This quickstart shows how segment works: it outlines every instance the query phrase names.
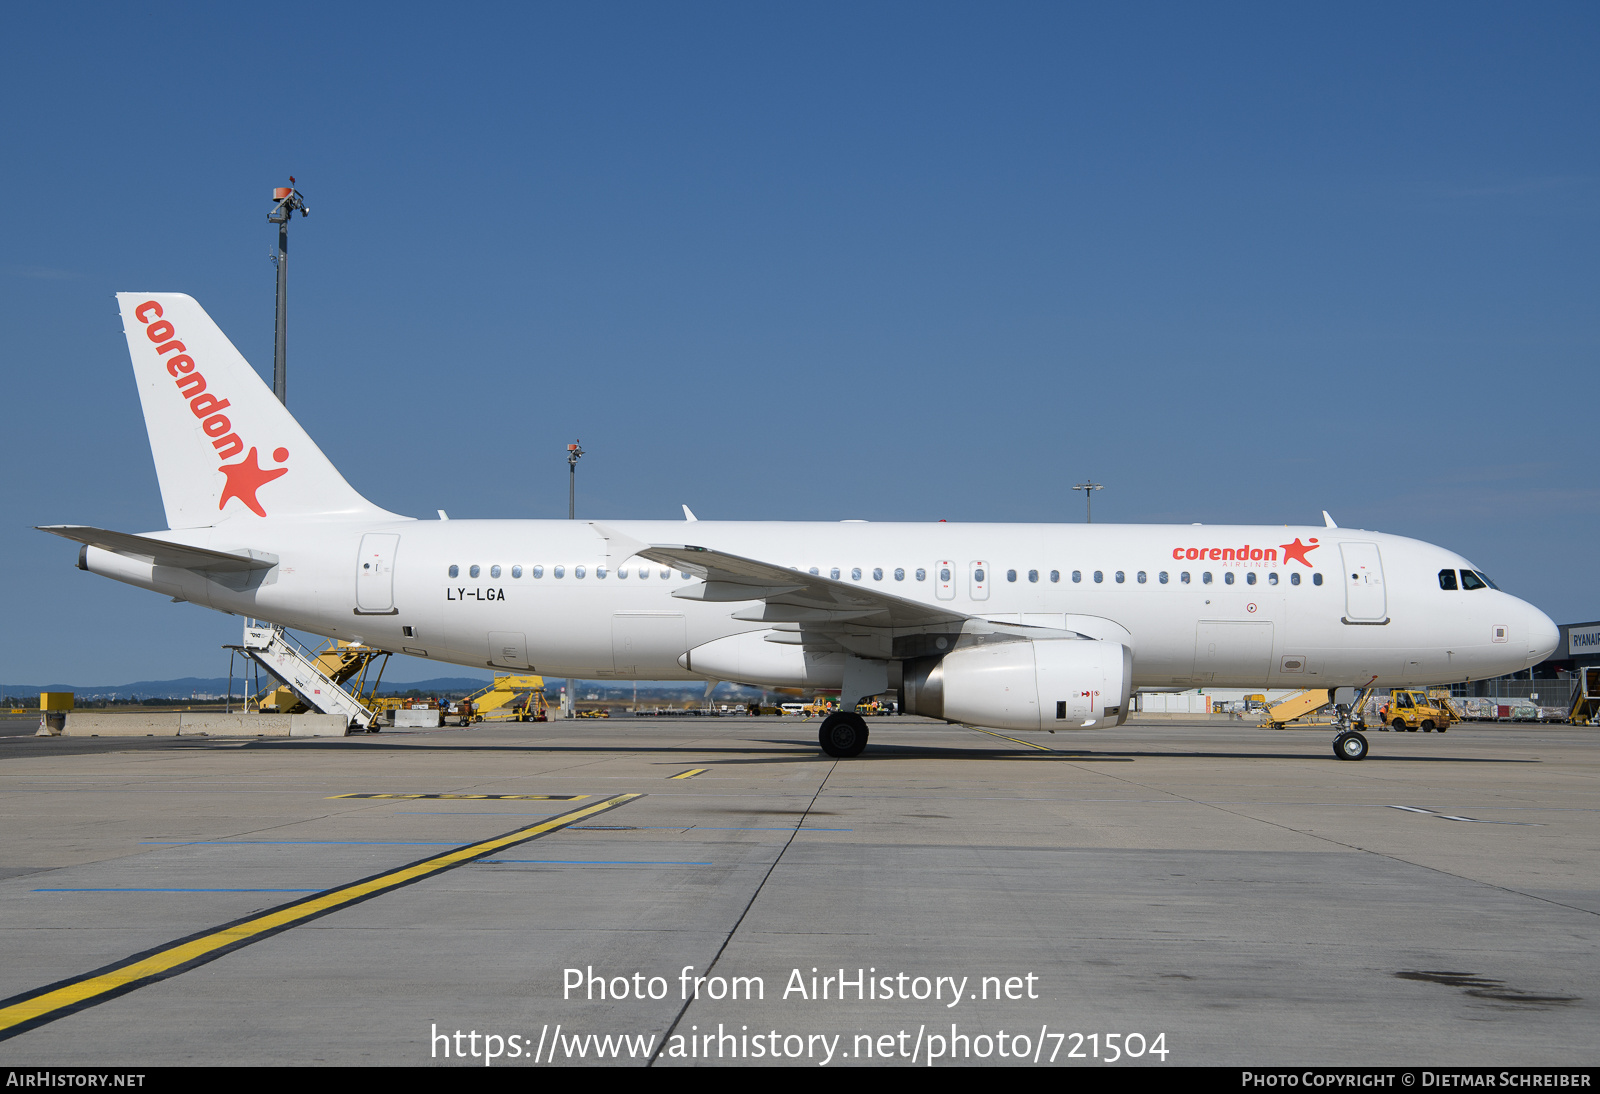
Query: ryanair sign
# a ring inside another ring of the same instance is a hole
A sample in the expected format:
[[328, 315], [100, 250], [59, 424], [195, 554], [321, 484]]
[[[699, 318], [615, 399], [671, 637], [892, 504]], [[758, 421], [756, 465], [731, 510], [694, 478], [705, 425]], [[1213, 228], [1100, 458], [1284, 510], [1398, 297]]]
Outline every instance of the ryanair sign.
[[1600, 623], [1576, 625], [1564, 628], [1567, 633], [1567, 658], [1576, 658], [1589, 656], [1600, 657]]

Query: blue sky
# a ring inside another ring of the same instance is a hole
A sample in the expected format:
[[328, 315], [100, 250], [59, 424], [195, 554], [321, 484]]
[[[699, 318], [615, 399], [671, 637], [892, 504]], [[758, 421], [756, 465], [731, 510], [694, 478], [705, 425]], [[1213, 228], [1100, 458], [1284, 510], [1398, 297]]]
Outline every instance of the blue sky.
[[[0, 270], [8, 440], [0, 546], [13, 578], [0, 645], [0, 680], [105, 682], [219, 673], [238, 621], [76, 572], [74, 548], [30, 526], [81, 522], [137, 531], [161, 526], [161, 507], [112, 292], [173, 289], [196, 296], [260, 370], [271, 373], [273, 290], [269, 189], [295, 174], [313, 212], [292, 226], [289, 405], [355, 486], [383, 506], [417, 515], [566, 516], [565, 443], [581, 436], [580, 515], [719, 519], [1080, 520], [1073, 482], [1095, 478], [1097, 521], [1316, 522], [1325, 507], [1341, 522], [1450, 545], [1562, 622], [1599, 618], [1600, 491], [1593, 468], [1600, 159], [1594, 5], [908, 5], [334, 5], [273, 13], [242, 6], [29, 5], [10, 12], [0, 58], [8, 213]], [[411, 664], [396, 679], [437, 675], [435, 665]]]

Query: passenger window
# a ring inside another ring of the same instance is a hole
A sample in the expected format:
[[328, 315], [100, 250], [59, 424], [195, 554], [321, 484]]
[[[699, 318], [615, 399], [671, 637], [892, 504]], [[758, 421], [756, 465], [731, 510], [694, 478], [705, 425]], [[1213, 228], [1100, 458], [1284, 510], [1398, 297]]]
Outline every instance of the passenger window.
[[920, 582], [925, 580], [926, 576], [926, 571], [922, 568], [918, 568], [915, 572], [915, 580]]
[[618, 568], [617, 575], [619, 579], [626, 579], [628, 576], [628, 568], [626, 567]]
[[1293, 572], [1290, 576], [1290, 581], [1291, 585], [1298, 586], [1301, 582], [1301, 576], [1299, 572]]
[[853, 568], [851, 571], [851, 579], [857, 581], [861, 580], [862, 574], [862, 570], [859, 568]]
[[1073, 570], [1071, 576], [1073, 583], [1079, 583], [1082, 581], [1082, 576], [1081, 571]]
[[1248, 572], [1246, 575], [1246, 584], [1253, 585], [1257, 583], [1257, 575], [1253, 572]]
[[873, 580], [880, 581], [883, 579], [883, 572], [882, 568], [874, 568], [872, 573]]
[[986, 579], [984, 568], [977, 568], [973, 573], [975, 582], [982, 584]]
[[544, 573], [544, 569], [542, 565], [534, 565], [531, 570], [531, 574], [533, 578], [538, 579], [542, 578]]
[[523, 568], [519, 565], [513, 565], [511, 572], [511, 576], [515, 579], [521, 579], [523, 572]]
[[643, 580], [648, 579], [650, 575], [650, 568], [647, 566], [641, 566], [638, 570], [638, 579]]
[[1036, 570], [1030, 570], [1028, 573], [1028, 579], [1030, 583], [1037, 583], [1039, 579], [1039, 572]]
[[1060, 573], [1057, 569], [1050, 571], [1050, 581], [1053, 583], [1058, 583], [1060, 579]]
[[[686, 572], [679, 572], [679, 576], [681, 580], [689, 580], [691, 577], [690, 573]], [[668, 573], [670, 576], [670, 571]]]
[[1323, 584], [1323, 576], [1319, 573], [1314, 573], [1312, 576], [1312, 581], [1313, 585], [1319, 586]]
[[453, 579], [459, 577], [459, 566], [455, 564], [449, 565], [448, 576]]
[[1158, 583], [1165, 584], [1169, 583], [1169, 575], [1167, 571], [1163, 571], [1158, 573]]
[[939, 570], [939, 580], [943, 583], [947, 583], [951, 581], [951, 571], [946, 567]]
[[565, 567], [562, 565], [557, 565], [553, 567], [552, 576], [557, 579], [565, 578]]
[[899, 581], [903, 581], [905, 577], [905, 572], [903, 568], [896, 568], [893, 573], [894, 580]]
[[1136, 579], [1138, 583], [1142, 584], [1147, 582], [1147, 576], [1145, 571], [1139, 571], [1136, 576]]
[[1008, 582], [1016, 583], [1017, 577], [1017, 571], [1014, 569], [1009, 569], [1006, 573], [1006, 578]]
[[1122, 571], [1116, 571], [1114, 576], [1116, 583], [1125, 583], [1125, 573]]
[[1267, 579], [1269, 585], [1275, 586], [1279, 584], [1279, 575], [1275, 572], [1269, 572]]
[[607, 575], [607, 571], [605, 567], [601, 566], [597, 566], [595, 572], [596, 579], [604, 579]]
[[808, 571], [810, 575], [815, 576], [819, 576], [819, 569], [816, 567], [811, 567]]
[[1231, 585], [1235, 583], [1235, 574], [1231, 571], [1229, 571], [1224, 573], [1224, 584]]
[[478, 578], [481, 572], [480, 567], [477, 563], [470, 566], [469, 575], [472, 578]]
[[501, 575], [501, 565], [495, 564], [490, 567], [490, 577], [498, 579]]
[[841, 573], [840, 569], [836, 567], [830, 569], [830, 579], [839, 581]]
[[1189, 572], [1182, 572], [1180, 576], [1180, 583], [1185, 584], [1191, 584], [1191, 576]]
[[1444, 569], [1438, 572], [1439, 585], [1442, 590], [1451, 591], [1458, 591], [1458, 587], [1455, 570], [1451, 569]]
[[583, 579], [586, 575], [586, 568], [580, 565], [574, 568], [574, 575], [575, 579]]
[[1213, 582], [1213, 576], [1211, 572], [1202, 572], [1202, 583], [1208, 585]]
[[1104, 576], [1102, 571], [1094, 571], [1093, 576], [1094, 583], [1103, 583]]
[[1479, 575], [1471, 570], [1462, 569], [1461, 574], [1461, 579], [1463, 588], [1470, 591], [1480, 589], [1486, 587], [1484, 582], [1479, 579]]

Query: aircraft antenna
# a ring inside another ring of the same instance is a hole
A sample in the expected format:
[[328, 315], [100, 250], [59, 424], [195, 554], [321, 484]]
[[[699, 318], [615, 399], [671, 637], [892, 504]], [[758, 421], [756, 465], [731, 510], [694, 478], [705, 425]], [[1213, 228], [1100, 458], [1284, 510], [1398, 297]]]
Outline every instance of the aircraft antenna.
[[1086, 523], [1092, 523], [1092, 492], [1103, 488], [1104, 485], [1088, 481], [1073, 486], [1074, 491], [1084, 491], [1086, 502]]
[[272, 259], [276, 268], [276, 301], [273, 391], [280, 402], [286, 405], [286, 331], [288, 224], [294, 211], [298, 210], [303, 218], [310, 213], [301, 193], [295, 187], [295, 178], [290, 176], [290, 186], [273, 188], [274, 207], [268, 218], [269, 222], [278, 225], [278, 248]]

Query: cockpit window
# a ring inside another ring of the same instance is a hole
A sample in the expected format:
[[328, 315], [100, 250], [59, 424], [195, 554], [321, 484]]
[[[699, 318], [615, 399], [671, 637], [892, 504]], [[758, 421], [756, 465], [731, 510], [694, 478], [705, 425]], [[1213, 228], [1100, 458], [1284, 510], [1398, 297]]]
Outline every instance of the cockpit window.
[[1450, 568], [1439, 571], [1438, 577], [1440, 588], [1447, 591], [1456, 591], [1458, 588], [1455, 571]]
[[1481, 579], [1477, 573], [1471, 570], [1464, 569], [1460, 571], [1461, 577], [1462, 587], [1467, 590], [1477, 590], [1487, 587], [1487, 583]]
[[1498, 585], [1491, 580], [1488, 576], [1480, 571], [1474, 571], [1481, 580], [1483, 580], [1491, 589], [1499, 590]]

